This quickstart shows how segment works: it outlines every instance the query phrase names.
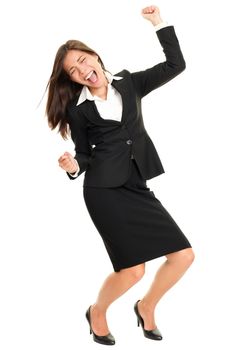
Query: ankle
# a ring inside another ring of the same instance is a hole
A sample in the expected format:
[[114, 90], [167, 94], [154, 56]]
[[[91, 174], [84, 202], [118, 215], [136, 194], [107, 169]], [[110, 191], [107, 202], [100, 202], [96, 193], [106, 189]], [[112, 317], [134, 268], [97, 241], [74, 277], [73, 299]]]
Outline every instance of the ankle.
[[144, 313], [150, 313], [154, 312], [154, 310], [156, 305], [157, 304], [153, 303], [146, 301], [148, 300], [142, 299], [138, 302], [138, 306], [140, 310]]
[[91, 311], [97, 315], [105, 315], [107, 310], [105, 310], [107, 309], [103, 307], [97, 303], [93, 303], [95, 304], [92, 304], [91, 309]]

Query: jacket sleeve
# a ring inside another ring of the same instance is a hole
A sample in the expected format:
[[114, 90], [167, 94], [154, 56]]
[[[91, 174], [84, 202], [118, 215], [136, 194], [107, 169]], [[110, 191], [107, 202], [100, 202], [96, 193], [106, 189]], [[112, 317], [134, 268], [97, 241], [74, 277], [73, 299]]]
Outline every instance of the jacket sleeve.
[[161, 86], [169, 81], [175, 77], [179, 74], [186, 68], [186, 64], [181, 51], [179, 43], [175, 31], [174, 26], [170, 25], [169, 26], [162, 28], [156, 32], [157, 36], [162, 47], [166, 58], [166, 61], [158, 64], [146, 70], [132, 73], [131, 76], [137, 92], [140, 97], [142, 98], [153, 90]]
[[83, 121], [82, 120], [77, 114], [73, 116], [70, 114], [68, 121], [71, 133], [71, 138], [74, 143], [75, 147], [75, 155], [74, 157], [77, 161], [80, 169], [76, 177], [73, 177], [67, 172], [68, 177], [72, 180], [76, 179], [79, 176], [86, 170], [90, 161], [92, 152], [92, 147], [88, 139], [87, 127]]

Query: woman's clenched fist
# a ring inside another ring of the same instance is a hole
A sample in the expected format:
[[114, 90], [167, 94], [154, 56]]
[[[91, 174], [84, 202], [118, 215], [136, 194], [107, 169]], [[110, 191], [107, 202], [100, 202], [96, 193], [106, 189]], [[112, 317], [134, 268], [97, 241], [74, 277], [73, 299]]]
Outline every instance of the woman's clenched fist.
[[156, 25], [162, 22], [162, 20], [160, 16], [160, 11], [158, 7], [153, 5], [152, 6], [146, 7], [142, 9], [141, 13], [144, 18], [148, 20], [154, 25]]
[[58, 162], [60, 167], [67, 172], [71, 173], [75, 173], [78, 169], [79, 171], [79, 166], [77, 161], [69, 152], [65, 152], [60, 158], [59, 156]]

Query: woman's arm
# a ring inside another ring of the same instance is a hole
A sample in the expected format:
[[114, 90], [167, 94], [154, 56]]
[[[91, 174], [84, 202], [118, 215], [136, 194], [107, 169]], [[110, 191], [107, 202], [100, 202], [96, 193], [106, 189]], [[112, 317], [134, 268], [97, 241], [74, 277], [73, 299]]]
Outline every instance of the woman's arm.
[[[74, 160], [76, 160], [77, 161], [78, 169], [72, 171], [74, 172], [78, 170], [77, 177], [82, 174], [87, 169], [92, 153], [92, 147], [88, 141], [87, 128], [76, 115], [74, 120], [71, 116], [71, 120], [69, 122], [71, 133], [71, 137], [74, 143], [75, 147], [75, 153]], [[70, 176], [70, 171], [66, 173], [68, 175], [70, 179], [74, 179], [75, 177], [71, 175]]]
[[65, 152], [58, 160], [59, 164], [66, 172], [69, 178], [73, 180], [82, 174], [87, 168], [91, 159], [92, 151], [92, 147], [88, 140], [87, 129], [86, 125], [82, 118], [77, 113], [76, 109], [76, 105], [72, 103], [67, 108], [67, 121], [69, 125], [71, 133], [71, 138], [75, 146], [75, 156], [73, 157], [69, 152]]
[[[172, 79], [179, 74], [186, 68], [186, 64], [173, 26], [168, 26], [160, 29], [156, 31], [157, 35], [167, 60], [143, 71], [136, 72], [131, 74], [132, 79], [138, 94], [141, 98], [143, 97], [153, 90], [161, 86]], [[163, 22], [160, 16], [159, 8], [155, 6], [151, 6], [146, 8], [142, 10], [142, 16], [151, 22], [155, 26], [159, 26]]]

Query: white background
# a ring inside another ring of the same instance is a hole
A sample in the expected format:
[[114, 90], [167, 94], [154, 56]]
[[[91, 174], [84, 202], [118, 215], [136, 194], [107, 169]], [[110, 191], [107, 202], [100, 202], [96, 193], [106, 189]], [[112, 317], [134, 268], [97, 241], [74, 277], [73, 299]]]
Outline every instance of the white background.
[[[152, 25], [140, 16], [141, 8], [154, 3], [139, 0], [97, 1], [9, 1], [0, 8], [1, 62], [1, 196], [0, 281], [0, 349], [23, 350], [97, 349], [102, 347], [92, 341], [84, 314], [89, 305], [94, 302], [98, 291], [105, 277], [113, 270], [100, 237], [89, 216], [83, 198], [83, 175], [71, 182], [58, 165], [57, 159], [65, 151], [74, 152], [72, 141], [65, 141], [56, 133], [48, 128], [44, 112], [46, 97], [39, 105], [52, 69], [53, 61], [58, 47], [69, 39], [77, 39], [85, 42], [99, 53], [108, 69], [114, 74], [124, 68], [134, 71], [147, 68], [164, 60], [164, 55]], [[164, 337], [163, 341], [155, 343], [143, 337], [142, 330], [136, 327], [136, 319], [133, 309], [134, 302], [143, 296], [163, 258], [148, 262], [146, 276], [110, 307], [108, 315], [109, 326], [117, 341], [115, 349], [127, 349], [136, 346], [146, 348], [193, 350], [199, 348], [231, 348], [232, 300], [232, 269], [231, 248], [232, 222], [232, 127], [232, 18], [229, 1], [179, 1], [154, 1], [160, 9], [162, 18], [174, 26], [186, 61], [186, 70], [172, 81], [153, 92], [142, 101], [145, 126], [157, 149], [165, 169], [165, 173], [146, 182], [188, 237], [196, 253], [196, 260], [181, 281], [165, 295], [157, 310], [156, 321]]]

